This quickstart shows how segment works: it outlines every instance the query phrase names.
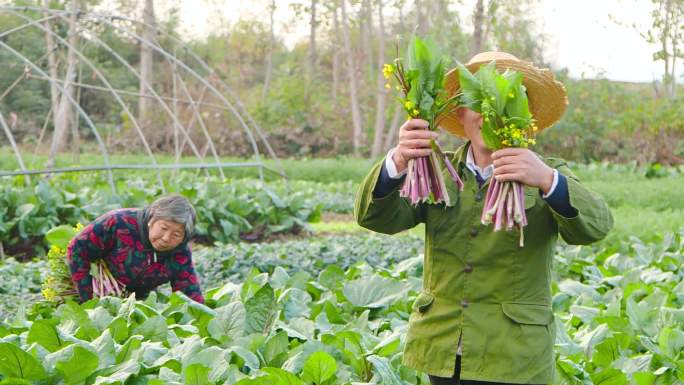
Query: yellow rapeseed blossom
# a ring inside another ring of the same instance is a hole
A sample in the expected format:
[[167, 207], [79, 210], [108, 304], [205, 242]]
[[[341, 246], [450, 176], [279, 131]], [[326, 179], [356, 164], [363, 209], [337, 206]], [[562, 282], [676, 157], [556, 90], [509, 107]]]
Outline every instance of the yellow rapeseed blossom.
[[388, 83], [386, 83], [385, 86], [386, 89], [391, 89], [391, 85]]
[[79, 222], [79, 223], [76, 224], [75, 229], [78, 233], [79, 232], [84, 228], [84, 225]]
[[55, 245], [52, 245], [49, 250], [49, 254], [58, 255], [63, 254], [64, 251], [62, 249]]
[[393, 73], [394, 72], [394, 68], [392, 65], [388, 64], [384, 64], [383, 69], [383, 76], [387, 79], [389, 79]]
[[414, 108], [415, 107], [414, 103], [413, 103], [409, 100], [407, 100], [404, 105], [407, 110], [410, 110]]
[[46, 288], [42, 290], [41, 291], [41, 292], [44, 298], [48, 301], [53, 302], [55, 299], [57, 295], [57, 293], [54, 289], [50, 288]]

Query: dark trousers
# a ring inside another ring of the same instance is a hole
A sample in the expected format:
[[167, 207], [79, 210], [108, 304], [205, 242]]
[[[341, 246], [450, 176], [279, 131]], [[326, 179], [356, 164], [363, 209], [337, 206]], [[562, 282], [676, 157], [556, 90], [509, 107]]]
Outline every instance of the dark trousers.
[[493, 382], [487, 382], [472, 380], [460, 380], [461, 356], [457, 355], [455, 371], [454, 375], [450, 378], [440, 377], [430, 375], [428, 376], [432, 385], [505, 385], [505, 383]]

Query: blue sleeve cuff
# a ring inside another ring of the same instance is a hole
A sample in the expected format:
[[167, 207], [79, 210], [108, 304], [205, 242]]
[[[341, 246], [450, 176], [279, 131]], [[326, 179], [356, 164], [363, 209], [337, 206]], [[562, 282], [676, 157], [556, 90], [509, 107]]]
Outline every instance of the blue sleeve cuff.
[[576, 209], [571, 206], [569, 196], [568, 186], [566, 177], [558, 172], [558, 182], [556, 187], [551, 195], [543, 199], [548, 203], [550, 207], [558, 213], [567, 218], [575, 217], [578, 213]]
[[373, 192], [373, 197], [375, 199], [384, 197], [391, 193], [394, 189], [404, 181], [405, 177], [394, 179], [390, 177], [386, 167], [385, 162], [382, 162], [381, 172], [380, 173]]

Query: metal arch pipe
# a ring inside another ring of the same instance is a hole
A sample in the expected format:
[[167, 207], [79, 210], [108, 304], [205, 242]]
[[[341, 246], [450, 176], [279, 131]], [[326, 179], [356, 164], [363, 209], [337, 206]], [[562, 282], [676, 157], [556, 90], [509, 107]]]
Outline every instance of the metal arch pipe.
[[[15, 154], [17, 160], [22, 171], [26, 172], [27, 170], [24, 163], [13, 136], [9, 127], [7, 124], [1, 111], [0, 112], [0, 124], [5, 132], [6, 135]], [[30, 184], [30, 180], [27, 174], [23, 176], [27, 185]]]
[[[202, 117], [197, 107], [197, 103], [196, 102], [190, 93], [185, 82], [176, 69], [176, 64], [171, 62], [168, 58], [165, 57], [166, 61], [174, 68], [174, 88], [175, 86], [175, 78], [177, 77], [183, 89], [185, 94], [189, 101], [189, 106], [192, 108], [194, 117], [198, 120], [201, 128], [206, 139], [210, 149], [211, 149], [214, 160], [217, 164], [221, 163], [220, 159], [217, 153], [210, 135]], [[217, 168], [221, 176], [221, 177], [225, 177], [223, 170], [221, 168]], [[178, 99], [174, 93], [174, 103]], [[187, 130], [190, 131], [190, 125]], [[155, 42], [158, 46], [160, 45], [156, 42]]]
[[[198, 150], [182, 125], [175, 115], [150, 84], [142, 79], [139, 74], [129, 63], [107, 44], [96, 36], [93, 35], [88, 38], [95, 41], [95, 42], [106, 50], [127, 68], [133, 75], [137, 77], [144, 86], [151, 91], [152, 94], [162, 106], [167, 113], [185, 136], [196, 156], [202, 161], [204, 160]], [[72, 11], [48, 9], [37, 7], [21, 7], [5, 6], [0, 8], [0, 10], [31, 10], [45, 13], [47, 12], [57, 14], [60, 19], [71, 15]], [[109, 23], [106, 23], [116, 29], [121, 30], [121, 29]], [[166, 56], [170, 56], [165, 51], [161, 50]], [[159, 50], [159, 48], [155, 48], [154, 44], [151, 44], [155, 50]], [[89, 14], [79, 13], [83, 16]]]
[[[149, 46], [153, 49], [174, 62], [187, 71], [205, 85], [220, 99], [224, 102], [237, 118], [245, 130], [251, 143], [256, 158], [258, 162], [261, 162], [260, 153], [252, 132], [244, 121], [242, 117], [235, 108], [225, 97], [221, 92], [203, 77], [184, 63], [160, 47], [135, 33], [117, 26], [109, 20], [112, 17], [103, 16], [93, 13], [88, 15], [103, 21], [105, 23], [118, 30], [130, 35], [139, 41]], [[263, 174], [260, 169], [260, 178], [263, 179]]]
[[[10, 13], [25, 20], [27, 24], [38, 28], [56, 38], [62, 45], [74, 50], [76, 54], [97, 76], [114, 97], [117, 102], [129, 116], [150, 159], [157, 172], [157, 178], [162, 191], [166, 191], [164, 185], [159, 167], [155, 157], [151, 150], [142, 130], [134, 116], [104, 75], [92, 62], [75, 47], [52, 30], [47, 28], [36, 20], [34, 20], [18, 12], [11, 10]], [[54, 82], [58, 79], [52, 79]]]
[[[190, 106], [193, 110], [195, 116], [207, 140], [208, 145], [216, 162], [220, 162], [220, 159], [214, 145], [203, 118], [198, 108], [197, 109], [197, 104], [190, 93], [188, 88], [185, 82], [182, 77], [178, 76], [180, 81], [181, 86], [186, 96], [190, 101]], [[223, 170], [219, 167], [219, 171], [222, 177], [225, 177]]]
[[195, 154], [196, 157], [202, 161], [204, 160], [194, 143], [177, 117], [165, 102], [148, 82], [144, 81], [138, 72], [120, 55], [110, 46], [93, 34], [89, 39], [94, 41], [108, 52], [122, 64], [142, 83], [144, 87], [148, 89], [173, 121], [175, 125], [179, 128], [190, 144], [191, 148]]
[[[202, 67], [217, 78], [219, 83], [226, 92], [236, 99], [236, 102], [251, 122], [273, 158], [278, 159], [258, 126], [253, 120], [249, 114], [245, 111], [244, 107], [230, 89], [210, 66], [200, 58], [184, 43], [180, 40], [163, 31], [151, 26], [159, 33], [160, 33], [181, 45]], [[190, 68], [182, 62], [178, 62], [181, 66], [203, 83], [222, 100], [231, 112], [236, 116], [247, 133], [250, 140], [255, 151], [255, 155], [260, 162], [260, 156], [253, 137], [249, 128], [233, 105], [227, 100], [223, 94], [195, 71]], [[167, 52], [134, 33], [116, 26], [108, 20], [127, 20], [131, 22], [144, 25], [149, 25], [126, 17], [115, 17], [93, 13], [87, 14], [100, 20], [118, 30], [129, 34], [144, 43], [151, 46], [155, 51], [159, 52], [166, 57], [170, 56]], [[55, 10], [38, 7], [32, 7], [2, 6], [0, 9], [30, 10], [54, 13], [68, 14], [68, 11]], [[281, 166], [277, 173], [284, 177], [287, 177]], [[179, 61], [175, 58], [171, 57], [172, 60]]]
[[[25, 24], [20, 25], [9, 30], [4, 31], [0, 34], [0, 38], [2, 38], [6, 36], [19, 31], [27, 27], [29, 25]], [[41, 23], [61, 16], [56, 14], [50, 16], [39, 19], [37, 19], [34, 21]], [[0, 10], [5, 8], [7, 7], [0, 7]]]
[[[181, 40], [166, 32], [157, 28], [157, 27], [141, 21], [126, 17], [117, 17], [117, 19], [125, 20], [130, 22], [139, 24], [147, 27], [154, 28], [158, 34], [160, 34], [178, 44], [199, 64], [211, 75], [215, 76], [220, 86], [233, 98], [235, 103], [241, 111], [240, 112], [246, 116], [253, 128], [257, 133], [264, 144], [271, 157], [280, 163], [278, 157], [266, 139], [259, 125], [253, 119], [239, 99], [225, 82], [221, 78], [213, 68], [211, 67]], [[284, 170], [280, 164], [281, 176], [286, 177]]]
[[[107, 167], [110, 166], [109, 156], [98, 130], [97, 129], [89, 116], [73, 98], [72, 96], [65, 92], [64, 87], [52, 80], [49, 81], [56, 86], [69, 100], [77, 109], [80, 114], [91, 128], [95, 136]], [[45, 77], [49, 77], [44, 71], [25, 56], [20, 53], [0, 39], [0, 47], [4, 48], [24, 62], [38, 73]], [[114, 183], [111, 169], [108, 169], [108, 180], [112, 192], [116, 193], [116, 188]]]

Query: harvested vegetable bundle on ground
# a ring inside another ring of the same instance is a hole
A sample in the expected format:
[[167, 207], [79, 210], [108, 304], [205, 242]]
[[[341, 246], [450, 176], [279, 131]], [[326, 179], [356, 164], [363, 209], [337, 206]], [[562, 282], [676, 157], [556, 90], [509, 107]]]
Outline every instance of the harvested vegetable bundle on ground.
[[[448, 98], [444, 88], [445, 65], [446, 61], [435, 44], [429, 40], [422, 40], [414, 36], [408, 46], [407, 54], [408, 60], [406, 64], [403, 59], [397, 56], [393, 63], [385, 65], [383, 71], [385, 78], [390, 79], [393, 75], [398, 83], [397, 88], [404, 95], [399, 99], [410, 118], [419, 118], [428, 121], [430, 130], [436, 130], [439, 123], [438, 118], [444, 112], [454, 108], [457, 101], [457, 97]], [[428, 156], [411, 159], [408, 163], [408, 173], [400, 193], [401, 197], [408, 197], [413, 205], [420, 202], [437, 203], [444, 203], [448, 206], [452, 205], [446, 189], [446, 184], [442, 170], [446, 168], [453, 182], [462, 191], [463, 184], [455, 169], [435, 141], [431, 140], [432, 153]]]
[[[45, 299], [51, 302], [64, 302], [68, 299], [78, 300], [78, 291], [75, 289], [66, 259], [66, 248], [70, 240], [84, 227], [79, 223], [75, 227], [65, 226], [59, 226], [49, 231], [46, 237], [51, 244], [48, 254], [48, 265], [49, 269], [41, 291]], [[91, 264], [90, 273], [92, 277], [93, 293], [96, 297], [113, 296], [126, 296], [125, 286], [116, 280], [103, 260], [97, 260]]]
[[[486, 146], [493, 151], [509, 147], [527, 148], [531, 144], [535, 144], [533, 137], [537, 129], [529, 109], [528, 101], [522, 73], [508, 69], [501, 73], [496, 70], [496, 63], [492, 61], [478, 70], [474, 75], [464, 65], [458, 64], [460, 85], [459, 100], [460, 104], [482, 115], [483, 120], [481, 129], [482, 137]], [[503, 229], [510, 230], [517, 226], [520, 232], [520, 248], [524, 245], [523, 227], [527, 225], [527, 221], [524, 206], [524, 192], [522, 183], [514, 181], [499, 182], [495, 179], [492, 179], [487, 192], [481, 218], [483, 225], [494, 223], [494, 232]]]

